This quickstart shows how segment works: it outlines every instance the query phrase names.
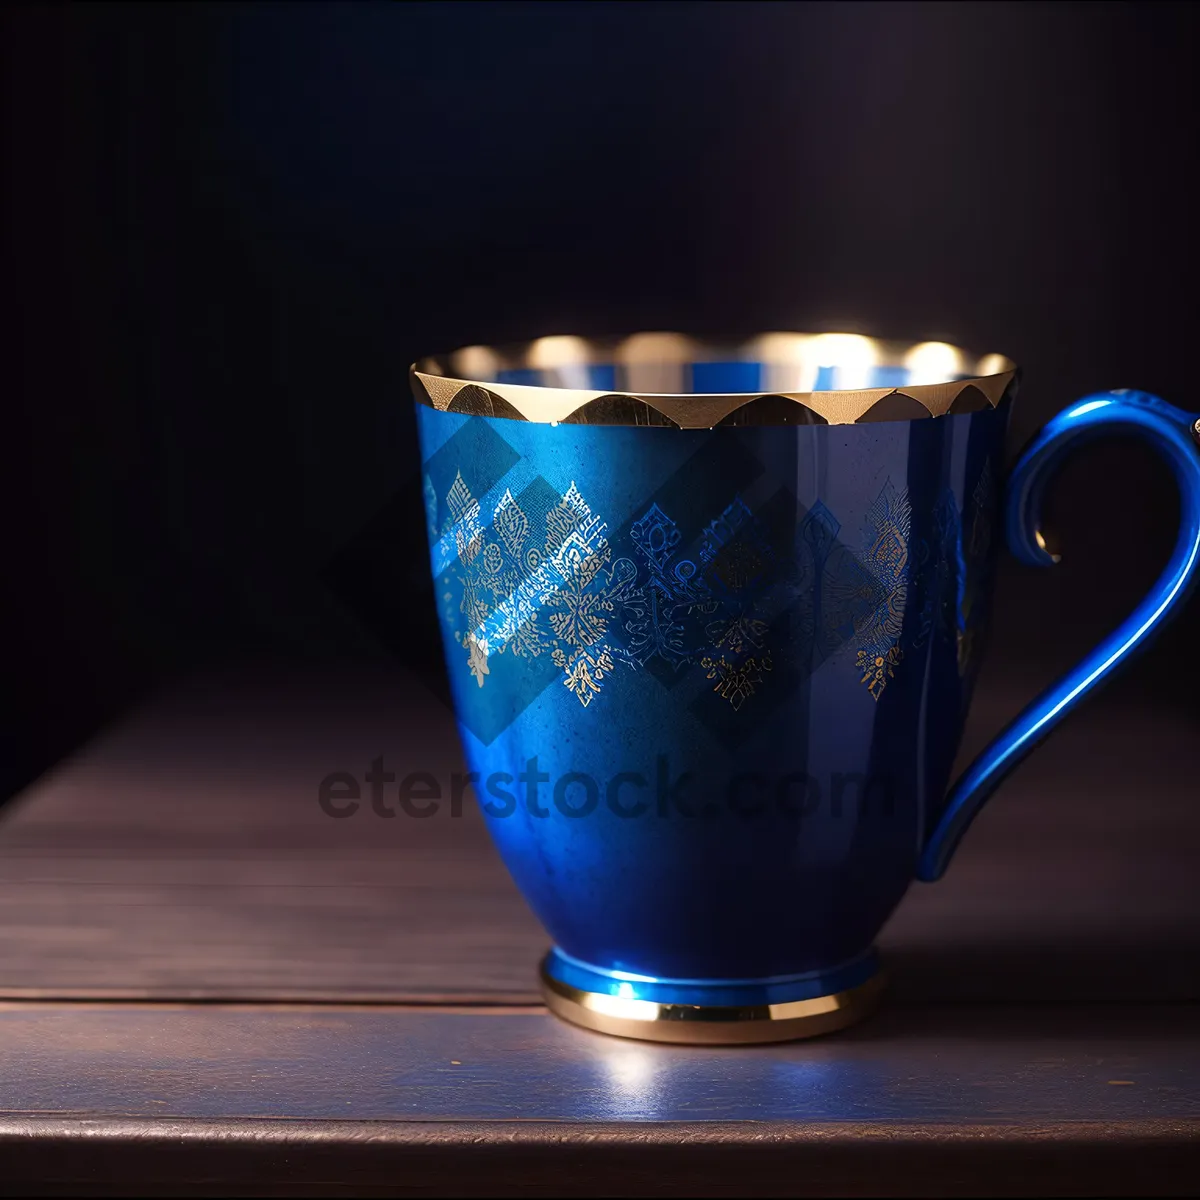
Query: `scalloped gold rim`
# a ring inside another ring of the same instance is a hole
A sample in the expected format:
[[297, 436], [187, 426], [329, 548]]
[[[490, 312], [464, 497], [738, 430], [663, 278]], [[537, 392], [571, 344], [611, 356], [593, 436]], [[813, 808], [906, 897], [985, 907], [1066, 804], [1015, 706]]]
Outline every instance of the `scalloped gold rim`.
[[[414, 367], [410, 373], [415, 401], [441, 411], [549, 424], [570, 423], [601, 425], [658, 426], [703, 430], [726, 422], [757, 401], [789, 401], [798, 407], [795, 417], [789, 420], [785, 410], [775, 409], [768, 420], [757, 415], [738, 424], [845, 424], [918, 419], [995, 408], [1016, 388], [1018, 370], [946, 383], [889, 388], [800, 393], [654, 394], [567, 389], [499, 383], [483, 384], [420, 373]], [[904, 415], [871, 415], [885, 400], [908, 400], [925, 411]], [[602, 412], [597, 401], [626, 401], [618, 417], [613, 417], [616, 405]], [[970, 388], [987, 403], [957, 403]]]
[[[765, 334], [733, 348], [717, 348], [677, 334], [636, 334], [618, 343], [567, 337], [544, 338], [513, 348], [468, 347], [441, 359], [425, 359], [409, 368], [413, 398], [435, 410], [532, 422], [648, 426], [701, 429], [723, 424], [841, 424], [919, 419], [997, 407], [1014, 392], [1019, 375], [1017, 365], [1002, 355], [975, 356], [943, 343], [908, 344], [841, 334]], [[784, 390], [719, 394], [665, 391], [655, 386], [683, 379], [686, 363], [735, 360], [764, 362], [769, 382], [810, 385], [830, 338], [868, 350], [870, 362], [908, 365], [911, 370], [927, 373], [911, 356], [929, 350], [950, 356], [954, 380], [878, 388], [798, 391]], [[597, 390], [555, 385], [585, 378], [589, 363], [618, 363], [626, 386], [634, 382], [636, 390]], [[498, 370], [514, 367], [543, 371], [549, 386], [493, 381]], [[820, 351], [811, 348], [821, 338], [827, 339]]]

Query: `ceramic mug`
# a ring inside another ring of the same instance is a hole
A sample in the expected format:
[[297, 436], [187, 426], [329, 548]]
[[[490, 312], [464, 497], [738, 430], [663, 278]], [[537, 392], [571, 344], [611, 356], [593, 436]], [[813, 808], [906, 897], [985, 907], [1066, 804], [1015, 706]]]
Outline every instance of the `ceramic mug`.
[[[847, 334], [772, 334], [731, 347], [703, 345], [676, 334], [640, 334], [612, 344], [554, 337], [502, 352], [475, 346], [413, 367], [432, 562], [452, 694], [473, 787], [505, 864], [554, 943], [540, 971], [546, 1003], [562, 1017], [604, 1032], [671, 1042], [751, 1042], [800, 1037], [846, 1026], [871, 1009], [881, 988], [874, 939], [913, 879], [937, 880], [970, 820], [1007, 772], [1086, 694], [1144, 643], [1186, 596], [1200, 549], [1200, 459], [1193, 417], [1148, 394], [1122, 390], [1090, 396], [1060, 414], [1032, 441], [1005, 484], [1002, 451], [1019, 372], [1001, 355], [973, 356], [940, 342], [906, 346]], [[1031, 564], [1054, 561], [1039, 527], [1039, 493], [1063, 454], [1090, 435], [1120, 430], [1145, 437], [1172, 465], [1183, 496], [1183, 526], [1170, 566], [1135, 614], [1076, 669], [1031, 704], [952, 785], [950, 777], [979, 660], [1003, 518], [1011, 550]]]

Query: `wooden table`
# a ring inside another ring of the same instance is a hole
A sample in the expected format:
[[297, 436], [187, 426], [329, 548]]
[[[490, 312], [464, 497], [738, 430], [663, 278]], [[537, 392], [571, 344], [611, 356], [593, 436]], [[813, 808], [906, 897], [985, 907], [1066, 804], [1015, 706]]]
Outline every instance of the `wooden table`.
[[[1193, 1194], [1200, 1189], [1200, 822], [1193, 766], [1198, 729], [1180, 714], [1100, 701], [1060, 733], [981, 817], [944, 882], [915, 886], [880, 940], [893, 980], [890, 1005], [867, 1025], [828, 1039], [773, 1047], [693, 1049], [614, 1040], [559, 1024], [538, 1005], [532, 974], [544, 941], [473, 816], [327, 818], [316, 803], [319, 780], [335, 769], [362, 775], [378, 754], [389, 768], [449, 774], [459, 763], [450, 715], [414, 678], [394, 673], [273, 673], [215, 674], [168, 693], [104, 734], [30, 788], [0, 822], [0, 1191], [4, 1194], [524, 1195], [679, 1194]], [[1032, 683], [989, 680], [972, 716], [967, 753], [1013, 713]]]

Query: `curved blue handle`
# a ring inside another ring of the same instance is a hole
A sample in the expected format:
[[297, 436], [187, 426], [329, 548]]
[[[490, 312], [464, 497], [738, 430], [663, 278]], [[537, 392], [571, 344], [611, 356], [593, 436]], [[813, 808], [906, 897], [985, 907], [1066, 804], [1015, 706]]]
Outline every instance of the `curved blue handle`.
[[1040, 507], [1045, 485], [1065, 455], [1090, 436], [1115, 432], [1131, 432], [1148, 440], [1171, 464], [1181, 495], [1181, 529], [1168, 567], [1134, 613], [1072, 672], [1043, 693], [975, 760], [952, 789], [947, 805], [918, 862], [917, 877], [928, 882], [940, 878], [969, 824], [1003, 779], [1058, 723], [1085, 696], [1142, 647], [1186, 597], [1196, 580], [1200, 541], [1200, 421], [1151, 394], [1125, 390], [1090, 395], [1052, 419], [1024, 452], [1010, 479], [1007, 501], [1007, 533], [1012, 552], [1032, 565], [1049, 565], [1059, 560], [1048, 548], [1040, 528]]

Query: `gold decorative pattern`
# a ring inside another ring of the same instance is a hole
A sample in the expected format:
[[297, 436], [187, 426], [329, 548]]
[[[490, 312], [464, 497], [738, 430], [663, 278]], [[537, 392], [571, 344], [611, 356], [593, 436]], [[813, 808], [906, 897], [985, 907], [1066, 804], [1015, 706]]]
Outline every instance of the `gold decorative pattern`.
[[544, 536], [535, 533], [532, 522], [508, 489], [500, 499], [486, 529], [480, 521], [480, 504], [458, 472], [445, 498], [449, 518], [440, 535], [452, 540], [457, 556], [463, 623], [455, 636], [465, 655], [467, 669], [480, 689], [486, 685], [495, 657], [509, 652], [516, 658], [535, 659], [546, 654], [562, 673], [561, 682], [585, 708], [601, 693], [606, 679], [621, 665], [640, 671], [654, 658], [673, 671], [695, 662], [716, 682], [713, 690], [736, 710], [755, 693], [773, 664], [764, 643], [768, 625], [753, 610], [771, 554], [753, 514], [739, 498], [703, 531], [696, 560], [679, 556], [681, 535], [673, 520], [654, 503], [627, 531], [636, 558], [614, 558], [604, 523], [573, 483], [544, 516]]
[[[682, 535], [672, 518], [653, 503], [625, 532], [634, 557], [614, 557], [606, 522], [594, 512], [574, 482], [538, 516], [539, 530], [509, 489], [502, 494], [486, 527], [481, 520], [480, 505], [459, 471], [444, 499], [449, 517], [440, 533], [456, 550], [462, 622], [455, 635], [477, 687], [485, 687], [500, 654], [531, 661], [546, 655], [561, 674], [560, 682], [584, 708], [589, 706], [619, 667], [640, 672], [649, 665], [674, 672], [695, 664], [712, 683], [711, 691], [737, 711], [759, 692], [776, 666], [770, 645], [769, 595], [782, 582], [788, 595], [791, 633], [782, 649], [790, 670], [812, 671], [845, 646], [871, 698], [879, 701], [904, 658], [900, 642], [908, 599], [912, 510], [907, 492], [887, 480], [864, 518], [860, 546], [854, 552], [837, 540], [838, 523], [823, 505], [814, 505], [795, 534], [795, 553], [780, 562], [755, 514], [738, 497], [703, 530], [692, 558], [681, 553]], [[976, 490], [977, 525], [985, 524], [991, 485], [984, 477]], [[922, 644], [935, 613], [929, 610], [914, 645]]]
[[446, 500], [459, 563], [466, 631], [455, 635], [467, 654], [467, 667], [481, 688], [490, 672], [489, 659], [510, 650], [515, 657], [536, 658], [546, 652], [563, 673], [563, 683], [585, 708], [599, 692], [604, 679], [614, 668], [613, 649], [606, 641], [613, 615], [621, 599], [633, 566], [626, 561], [611, 567], [611, 550], [605, 535], [608, 526], [594, 513], [573, 483], [545, 517], [545, 539], [535, 543], [529, 519], [508, 490], [496, 506], [490, 528], [484, 532], [479, 523], [479, 505], [458, 473]]
[[700, 666], [707, 670], [707, 678], [718, 680], [712, 691], [729, 701], [735, 711], [739, 710], [746, 699], [755, 694], [756, 685], [763, 682], [763, 672], [773, 669], [769, 652], [759, 657], [752, 656], [740, 662], [727, 660], [723, 655], [716, 659], [707, 656], [701, 657]]
[[865, 544], [862, 558], [863, 564], [878, 583], [882, 593], [879, 603], [856, 620], [855, 631], [859, 646], [856, 665], [862, 673], [861, 681], [876, 702], [880, 699], [904, 655], [899, 645], [906, 607], [912, 509], [906, 489], [897, 490], [889, 479], [869, 510], [865, 524]]

